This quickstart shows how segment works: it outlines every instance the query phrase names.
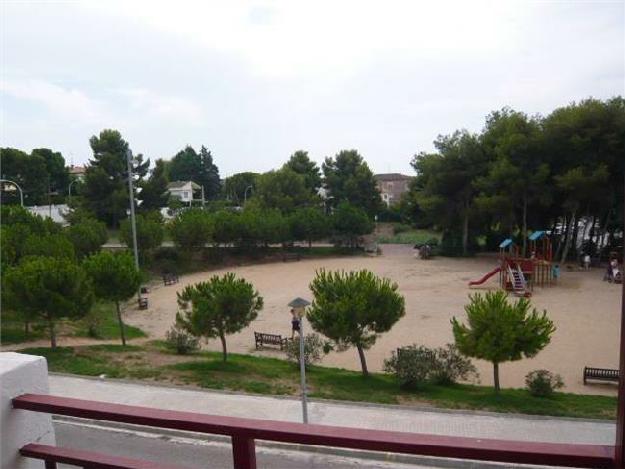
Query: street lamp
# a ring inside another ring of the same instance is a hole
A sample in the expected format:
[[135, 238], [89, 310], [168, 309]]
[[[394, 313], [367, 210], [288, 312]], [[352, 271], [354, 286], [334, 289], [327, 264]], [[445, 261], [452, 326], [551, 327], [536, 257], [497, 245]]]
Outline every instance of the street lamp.
[[23, 192], [20, 186], [15, 182], [11, 180], [5, 179], [0, 179], [0, 182], [7, 183], [9, 183], [13, 185], [19, 190], [20, 194], [20, 202], [22, 207], [24, 206], [23, 197]]
[[68, 194], [70, 202], [71, 202], [71, 195], [72, 197], [71, 191], [72, 185], [78, 181], [79, 181], [79, 178], [74, 178], [70, 183], [68, 187]]
[[129, 196], [130, 204], [130, 212], [131, 224], [133, 243], [133, 248], [134, 252], [135, 264], [137, 271], [139, 271], [139, 262], [137, 242], [136, 226], [135, 209], [134, 199], [133, 180], [134, 174], [133, 176], [132, 159], [133, 159], [131, 150], [127, 148], [126, 155], [127, 159], [128, 177]]
[[305, 308], [311, 304], [307, 300], [297, 297], [287, 305], [292, 308], [293, 315], [299, 318], [299, 345], [300, 351], [299, 355], [300, 367], [300, 379], [301, 393], [302, 407], [303, 423], [308, 423], [307, 398], [305, 368], [305, 349], [303, 325], [303, 321], [305, 313]]

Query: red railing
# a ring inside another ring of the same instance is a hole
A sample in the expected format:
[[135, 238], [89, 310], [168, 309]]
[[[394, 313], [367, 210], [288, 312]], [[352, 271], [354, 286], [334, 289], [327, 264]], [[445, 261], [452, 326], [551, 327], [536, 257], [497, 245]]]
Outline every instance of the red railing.
[[[614, 446], [602, 445], [562, 444], [483, 439], [361, 429], [342, 427], [229, 417], [115, 404], [47, 395], [27, 394], [13, 399], [13, 408], [18, 409], [84, 418], [211, 434], [231, 436], [234, 465], [235, 469], [256, 469], [255, 440], [261, 440], [308, 445], [336, 447], [374, 451], [509, 463], [549, 465], [553, 466], [605, 468], [615, 467]], [[78, 457], [72, 450], [36, 445], [28, 445], [21, 450], [24, 456], [46, 460], [46, 469], [54, 469], [57, 462], [70, 461], [61, 457], [72, 457], [75, 465]], [[123, 462], [88, 466], [102, 468], [128, 468], [143, 467], [141, 460], [127, 460], [127, 466]], [[92, 457], [106, 458], [100, 454]]]

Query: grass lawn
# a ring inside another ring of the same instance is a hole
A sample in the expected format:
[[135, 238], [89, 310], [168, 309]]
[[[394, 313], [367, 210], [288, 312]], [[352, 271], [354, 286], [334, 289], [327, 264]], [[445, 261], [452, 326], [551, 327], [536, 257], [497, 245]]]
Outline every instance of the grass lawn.
[[[98, 339], [119, 339], [120, 335], [115, 306], [112, 302], [99, 302], [94, 304], [91, 311], [87, 317], [77, 320], [61, 320], [56, 323], [58, 339], [62, 345], [63, 336], [90, 337]], [[3, 311], [0, 329], [0, 343], [8, 345], [49, 338], [47, 326], [44, 322], [34, 322], [30, 324], [28, 336], [24, 331], [24, 325], [13, 312]], [[125, 324], [126, 339], [145, 337], [146, 335], [141, 329]], [[91, 332], [89, 325], [91, 321], [95, 322]]]
[[[227, 362], [223, 362], [220, 352], [201, 352], [190, 355], [176, 355], [167, 350], [161, 342], [152, 342], [145, 346], [106, 345], [70, 348], [70, 347], [26, 349], [21, 352], [46, 356], [51, 371], [93, 376], [104, 374], [113, 378], [130, 378], [162, 381], [174, 384], [261, 394], [297, 395], [299, 388], [299, 370], [295, 365], [284, 360], [246, 355], [230, 354]], [[307, 373], [311, 397], [390, 404], [423, 405], [442, 408], [482, 410], [556, 416], [614, 419], [616, 415], [616, 397], [556, 393], [550, 398], [533, 397], [524, 389], [505, 389], [497, 396], [491, 387], [459, 384], [450, 386], [427, 385], [415, 391], [401, 390], [390, 375], [375, 373], [365, 379], [359, 372], [335, 368], [312, 366]]]
[[411, 229], [393, 234], [383, 235], [378, 236], [377, 242], [381, 244], [422, 244], [433, 238], [440, 241], [441, 233], [435, 231], [423, 229], [415, 229], [411, 228]]

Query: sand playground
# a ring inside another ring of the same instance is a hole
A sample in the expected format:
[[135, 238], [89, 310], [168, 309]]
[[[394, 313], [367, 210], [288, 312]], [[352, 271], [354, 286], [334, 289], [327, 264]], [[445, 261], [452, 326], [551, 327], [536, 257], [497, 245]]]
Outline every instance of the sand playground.
[[[453, 316], [465, 319], [464, 308], [470, 293], [498, 288], [497, 275], [479, 287], [468, 288], [468, 282], [480, 278], [496, 266], [496, 256], [488, 256], [465, 259], [436, 257], [429, 260], [416, 259], [412, 247], [405, 245], [384, 245], [381, 256], [331, 258], [251, 265], [181, 276], [179, 283], [171, 286], [153, 285], [149, 295], [149, 310], [127, 309], [125, 316], [127, 323], [140, 327], [152, 338], [162, 338], [174, 322], [177, 309], [176, 292], [186, 286], [206, 279], [213, 275], [231, 271], [253, 283], [266, 303], [258, 317], [248, 328], [227, 338], [229, 352], [281, 357], [281, 352], [269, 350], [255, 351], [253, 331], [279, 334], [290, 337], [291, 329], [288, 302], [298, 296], [312, 300], [308, 286], [318, 269], [335, 270], [353, 270], [366, 269], [397, 282], [406, 302], [406, 315], [387, 333], [380, 336], [374, 346], [366, 352], [370, 371], [381, 371], [385, 360], [395, 348], [415, 343], [435, 347], [453, 341], [450, 320]], [[535, 288], [531, 301], [538, 310], [546, 309], [557, 328], [549, 345], [534, 358], [500, 365], [502, 387], [523, 387], [525, 374], [534, 369], [546, 369], [560, 374], [564, 378], [566, 392], [615, 395], [618, 387], [611, 383], [582, 385], [583, 366], [617, 368], [621, 286], [602, 282], [603, 270], [581, 271], [564, 269], [556, 287]], [[332, 352], [323, 358], [322, 365], [358, 370], [360, 365], [355, 348], [342, 352]], [[492, 365], [486, 361], [473, 360], [479, 371], [481, 384], [492, 385]], [[221, 351], [219, 340], [215, 338], [203, 346], [211, 350]], [[312, 329], [305, 323], [307, 333]]]

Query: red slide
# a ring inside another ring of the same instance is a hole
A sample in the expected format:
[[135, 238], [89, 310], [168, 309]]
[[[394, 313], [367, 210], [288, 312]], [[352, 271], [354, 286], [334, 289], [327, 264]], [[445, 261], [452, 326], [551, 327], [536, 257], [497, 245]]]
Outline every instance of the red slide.
[[473, 281], [469, 282], [469, 286], [478, 285], [482, 284], [491, 277], [502, 270], [498, 266], [497, 268], [490, 272], [486, 274], [480, 279], [476, 281]]

